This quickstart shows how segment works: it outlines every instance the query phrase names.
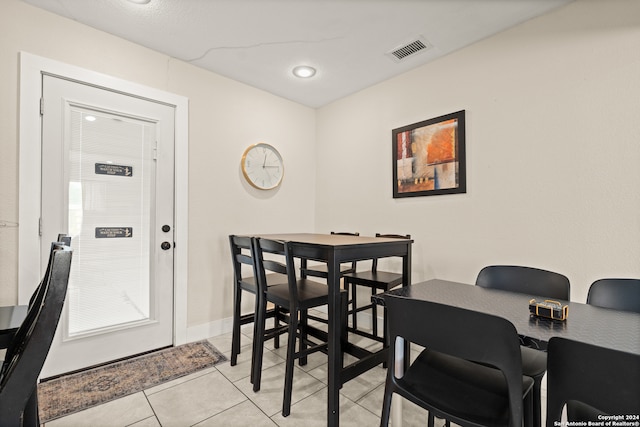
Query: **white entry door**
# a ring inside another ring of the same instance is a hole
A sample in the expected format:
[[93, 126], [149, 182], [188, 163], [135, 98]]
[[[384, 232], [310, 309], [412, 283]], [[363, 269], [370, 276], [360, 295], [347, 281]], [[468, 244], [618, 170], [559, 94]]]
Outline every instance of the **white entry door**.
[[170, 345], [173, 341], [174, 116], [175, 107], [44, 74], [42, 112], [42, 170], [41, 255], [43, 272], [48, 256], [50, 243], [61, 233], [70, 234], [74, 252], [68, 293], [63, 316], [41, 377], [49, 377]]

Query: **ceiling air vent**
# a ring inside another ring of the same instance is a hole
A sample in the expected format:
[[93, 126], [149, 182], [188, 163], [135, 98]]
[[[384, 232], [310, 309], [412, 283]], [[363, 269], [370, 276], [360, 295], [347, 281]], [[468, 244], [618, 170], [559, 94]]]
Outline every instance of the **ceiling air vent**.
[[394, 61], [399, 62], [403, 60], [420, 52], [428, 50], [431, 46], [425, 39], [421, 37], [410, 42], [402, 45], [386, 53], [387, 56], [391, 57]]

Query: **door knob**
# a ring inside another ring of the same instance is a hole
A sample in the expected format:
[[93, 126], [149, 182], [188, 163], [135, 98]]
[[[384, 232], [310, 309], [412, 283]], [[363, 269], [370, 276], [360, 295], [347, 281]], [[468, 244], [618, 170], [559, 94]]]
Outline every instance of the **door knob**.
[[161, 247], [163, 250], [167, 250], [171, 248], [171, 243], [166, 241], [161, 243]]

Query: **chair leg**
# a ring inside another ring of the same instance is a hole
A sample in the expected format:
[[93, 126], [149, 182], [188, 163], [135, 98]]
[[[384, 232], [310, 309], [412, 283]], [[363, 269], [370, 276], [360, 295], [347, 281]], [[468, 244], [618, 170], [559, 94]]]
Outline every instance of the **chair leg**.
[[291, 310], [288, 335], [288, 342], [286, 362], [285, 379], [282, 415], [286, 418], [290, 413], [291, 406], [292, 386], [294, 369], [294, 365], [296, 341], [296, 334], [298, 327], [298, 317], [295, 311]]
[[266, 317], [266, 299], [257, 297], [258, 302], [256, 306], [256, 319], [254, 319], [254, 325], [253, 348], [251, 368], [251, 378], [253, 385], [253, 391], [256, 392], [260, 390], [262, 363], [264, 351], [264, 341]]
[[430, 412], [429, 411], [428, 418], [428, 427], [434, 427], [434, 422], [435, 418], [433, 414]]
[[[280, 313], [280, 307], [276, 305], [274, 308], [274, 329], [276, 329], [279, 327], [280, 323], [279, 317]], [[274, 338], [274, 348], [277, 349], [280, 347], [280, 334], [276, 334]]]
[[533, 427], [541, 427], [542, 423], [541, 418], [541, 385], [543, 376], [539, 376], [537, 377], [533, 377], [534, 381], [534, 385], [532, 391], [533, 395], [531, 397], [532, 401], [533, 423]]
[[[307, 333], [308, 329], [307, 327], [308, 323], [308, 314], [307, 310], [300, 310], [300, 317], [298, 329], [300, 330], [300, 338], [299, 351], [302, 352], [307, 349], [308, 335]], [[299, 365], [302, 366], [306, 365], [308, 360], [307, 356], [304, 356], [299, 359]]]
[[230, 362], [231, 366], [235, 366], [237, 363], [237, 357], [240, 352], [240, 328], [241, 306], [241, 296], [242, 290], [236, 285], [234, 292], [234, 311], [233, 316], [232, 339], [232, 348]]
[[[378, 336], [377, 315], [377, 304], [373, 303], [371, 304], [372, 314], [372, 327], [373, 335], [377, 337]], [[375, 292], [374, 288], [371, 288], [371, 292], [372, 296], [376, 293]]]
[[535, 397], [531, 395], [531, 391], [525, 398], [524, 405], [524, 427], [532, 427], [534, 422], [535, 417], [533, 413]]
[[346, 322], [348, 327], [349, 309], [349, 304], [351, 304], [351, 299], [350, 301], [351, 295], [351, 290], [350, 292], [351, 285], [347, 278], [342, 278], [341, 281], [342, 285], [342, 289], [347, 292], [347, 311], [345, 319], [345, 324]]
[[352, 303], [352, 326], [354, 330], [358, 330], [357, 323], [357, 313], [358, 315], [357, 308], [357, 285], [354, 283], [352, 283], [351, 286], [352, 291], [351, 295]]
[[383, 407], [381, 416], [380, 427], [387, 427], [389, 424], [392, 397], [393, 393], [390, 388], [390, 381], [388, 378], [385, 387], [383, 402]]

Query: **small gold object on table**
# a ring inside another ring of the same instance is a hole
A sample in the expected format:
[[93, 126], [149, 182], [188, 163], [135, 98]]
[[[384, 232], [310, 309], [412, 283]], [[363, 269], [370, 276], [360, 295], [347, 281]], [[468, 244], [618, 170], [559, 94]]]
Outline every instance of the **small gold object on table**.
[[568, 305], [562, 305], [560, 302], [552, 300], [545, 300], [542, 302], [538, 302], [534, 299], [529, 300], [529, 307], [530, 313], [534, 314], [535, 316], [548, 318], [550, 319], [563, 321], [567, 319], [568, 315]]

